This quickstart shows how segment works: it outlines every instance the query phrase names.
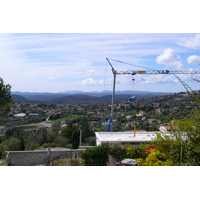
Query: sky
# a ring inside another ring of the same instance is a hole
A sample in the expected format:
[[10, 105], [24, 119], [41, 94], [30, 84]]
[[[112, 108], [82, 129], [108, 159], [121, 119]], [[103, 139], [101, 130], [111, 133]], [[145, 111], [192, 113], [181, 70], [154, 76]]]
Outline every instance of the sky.
[[[113, 84], [113, 76], [111, 68], [106, 59], [107, 58], [113, 59], [140, 66], [142, 68], [109, 60], [115, 69], [144, 70], [144, 67], [156, 70], [181, 70], [200, 69], [200, 34], [196, 33], [100, 33], [7, 33], [0, 33], [0, 64], [1, 76], [5, 83], [12, 85], [12, 91], [33, 92], [60, 92], [76, 90], [80, 90], [85, 92], [96, 91], [112, 90]], [[174, 92], [186, 91], [182, 85], [174, 75], [134, 75], [135, 82], [132, 81], [133, 76], [129, 75], [117, 75], [116, 86], [116, 90], [122, 91], [126, 90], [139, 91]], [[198, 89], [198, 83], [192, 80], [191, 77], [200, 78], [200, 75], [177, 75], [184, 81], [194, 89]]]
[[[12, 85], [12, 91], [35, 92], [63, 92], [69, 90], [96, 91], [112, 90], [113, 75], [105, 57], [153, 69], [166, 69], [171, 70], [180, 69], [199, 69], [200, 54], [199, 1], [195, 0], [185, 1], [178, 1], [142, 0], [138, 1], [128, 0], [119, 1], [109, 0], [96, 1], [92, 0], [75, 0], [71, 1], [61, 0], [36, 0], [32, 1], [18, 0], [1, 1], [0, 14], [0, 77], [8, 84]], [[184, 87], [179, 83], [173, 75], [156, 75], [152, 76], [142, 75], [135, 76], [134, 85], [130, 76], [118, 75], [117, 79], [116, 90], [136, 90], [147, 91], [176, 92], [185, 91]], [[131, 168], [121, 171], [117, 168], [110, 168], [109, 174], [102, 168], [104, 175], [109, 175], [108, 188], [119, 189], [118, 182], [128, 177], [127, 181], [134, 179], [138, 184], [134, 185], [139, 194], [143, 191], [141, 175], [145, 173], [145, 177], [150, 176], [149, 169], [138, 168], [136, 173], [132, 173]], [[171, 183], [178, 192], [177, 185], [182, 189], [185, 185], [185, 181], [182, 181], [182, 174], [186, 175], [187, 182], [194, 183], [182, 194], [189, 197], [197, 195], [194, 189], [197, 185], [193, 179], [198, 173], [193, 169], [195, 176], [191, 176], [191, 169], [177, 169], [176, 173], [170, 168], [165, 168], [171, 174], [181, 176]], [[60, 191], [66, 188], [66, 183], [73, 192], [77, 192], [77, 187], [70, 187], [74, 181], [74, 173], [65, 173], [65, 169], [59, 171], [55, 168], [55, 173], [63, 180], [55, 180], [61, 182], [66, 179], [70, 181], [58, 185], [58, 192], [54, 192], [56, 198], [64, 196]], [[87, 187], [102, 187], [101, 182], [106, 178], [100, 173], [93, 172], [97, 181], [92, 186], [88, 175], [94, 171], [89, 168], [80, 168], [80, 176], [85, 182]], [[14, 180], [19, 180], [25, 172], [24, 168], [18, 174], [15, 170], [3, 173], [5, 185], [3, 189], [5, 197], [10, 190], [6, 184], [11, 184], [7, 174]], [[45, 186], [49, 189], [55, 179], [48, 175], [53, 172], [46, 169], [41, 174], [41, 167], [33, 170], [47, 180]], [[160, 171], [156, 168], [150, 179], [161, 182], [159, 190], [165, 192], [165, 184], [163, 176], [158, 176]], [[133, 185], [132, 181], [123, 188], [120, 184], [120, 192], [112, 193], [112, 198], [130, 196], [126, 188]], [[199, 89], [199, 83], [194, 82], [189, 75], [179, 75], [179, 77], [194, 89]], [[117, 69], [135, 69], [135, 67], [111, 61], [112, 65]], [[32, 172], [31, 180], [35, 188], [35, 180], [39, 184], [38, 177]], [[23, 183], [30, 180], [30, 174], [28, 170], [28, 176], [23, 176]], [[12, 196], [16, 199], [16, 193], [22, 189], [13, 184], [16, 191]], [[81, 187], [79, 193], [82, 197], [87, 188]], [[147, 196], [152, 192], [151, 188], [147, 188]], [[50, 199], [55, 199], [51, 192]], [[30, 185], [25, 189], [29, 192]], [[172, 178], [166, 173], [166, 178]], [[194, 76], [200, 79], [199, 74]], [[44, 187], [43, 181], [40, 188]], [[46, 191], [43, 197], [47, 197]], [[81, 176], [86, 174], [87, 178]], [[21, 177], [14, 177], [19, 174]], [[102, 197], [106, 196], [102, 192]]]

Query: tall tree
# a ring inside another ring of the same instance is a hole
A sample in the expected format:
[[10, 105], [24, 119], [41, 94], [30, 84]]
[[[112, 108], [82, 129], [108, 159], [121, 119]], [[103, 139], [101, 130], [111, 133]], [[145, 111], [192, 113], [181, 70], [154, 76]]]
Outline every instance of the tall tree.
[[62, 129], [63, 136], [69, 140], [69, 144], [70, 143], [72, 144], [72, 148], [74, 149], [78, 148], [79, 144], [79, 140], [80, 132], [78, 127], [72, 124], [74, 123], [70, 122], [67, 126]]
[[82, 138], [84, 143], [85, 141], [85, 139], [89, 137], [94, 135], [90, 128], [88, 119], [84, 116], [81, 120], [80, 124], [81, 124], [82, 131], [83, 137]]
[[10, 111], [11, 106], [14, 104], [14, 101], [12, 97], [11, 96], [11, 86], [8, 84], [4, 84], [4, 82], [2, 78], [0, 78], [0, 117], [6, 116]]

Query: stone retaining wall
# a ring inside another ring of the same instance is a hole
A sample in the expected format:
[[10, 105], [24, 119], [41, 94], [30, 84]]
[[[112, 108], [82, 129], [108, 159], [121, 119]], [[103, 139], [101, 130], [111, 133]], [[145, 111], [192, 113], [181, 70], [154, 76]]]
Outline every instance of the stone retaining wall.
[[76, 149], [58, 150], [51, 150], [50, 148], [46, 150], [24, 151], [7, 151], [6, 161], [6, 165], [9, 166], [29, 166], [44, 165], [48, 166], [50, 162], [51, 162], [58, 158], [64, 156], [62, 157], [70, 156], [70, 157], [74, 156], [79, 153], [79, 152], [85, 150], [83, 149]]

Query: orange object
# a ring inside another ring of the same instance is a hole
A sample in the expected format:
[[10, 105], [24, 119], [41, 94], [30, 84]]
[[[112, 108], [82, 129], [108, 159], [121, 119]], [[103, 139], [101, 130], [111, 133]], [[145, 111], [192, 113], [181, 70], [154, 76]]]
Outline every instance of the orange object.
[[157, 147], [155, 146], [151, 145], [153, 146], [147, 146], [146, 151], [147, 154], [153, 153], [151, 152]]

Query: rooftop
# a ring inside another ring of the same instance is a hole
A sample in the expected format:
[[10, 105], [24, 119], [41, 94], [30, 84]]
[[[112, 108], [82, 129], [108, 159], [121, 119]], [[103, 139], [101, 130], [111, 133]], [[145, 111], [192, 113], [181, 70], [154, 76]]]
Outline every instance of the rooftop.
[[152, 140], [156, 135], [156, 133], [158, 133], [158, 131], [156, 132], [136, 132], [135, 137], [134, 136], [134, 132], [95, 132], [96, 136], [100, 142], [148, 142]]

